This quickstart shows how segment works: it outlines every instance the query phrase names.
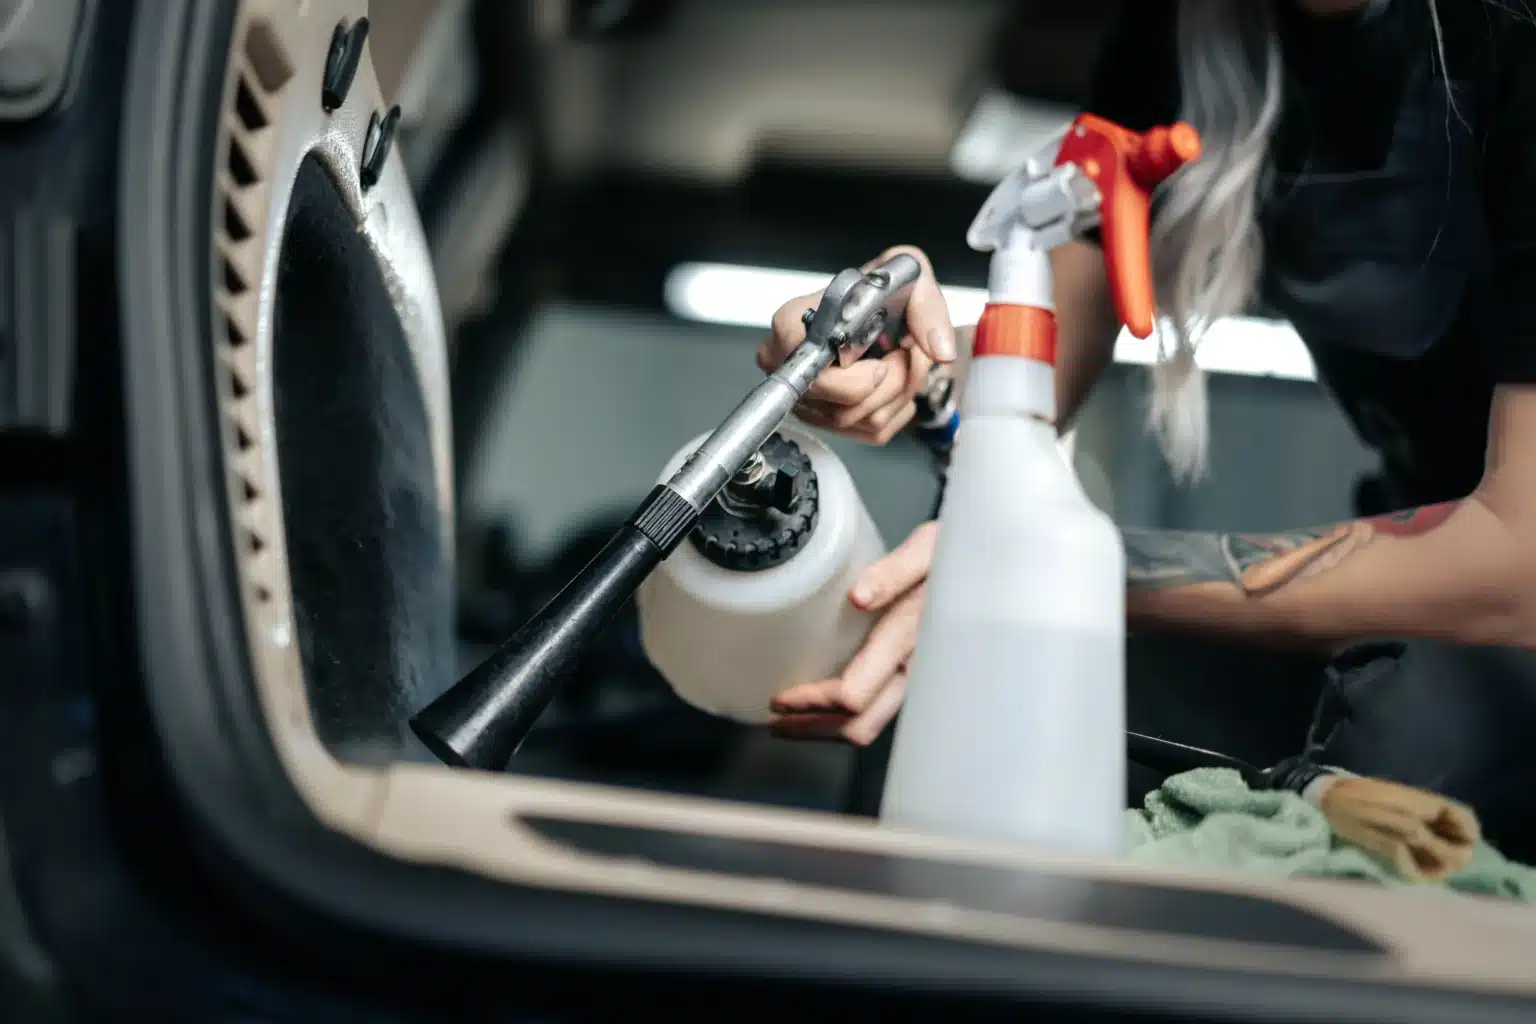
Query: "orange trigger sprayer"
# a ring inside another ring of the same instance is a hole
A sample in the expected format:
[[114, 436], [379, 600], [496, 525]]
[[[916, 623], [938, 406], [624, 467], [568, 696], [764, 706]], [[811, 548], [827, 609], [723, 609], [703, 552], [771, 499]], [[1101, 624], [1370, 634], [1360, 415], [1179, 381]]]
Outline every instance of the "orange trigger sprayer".
[[1090, 854], [1113, 855], [1120, 851], [1125, 769], [1124, 658], [1124, 551], [1111, 520], [1091, 504], [1057, 447], [1055, 388], [1056, 330], [1049, 251], [1098, 227], [1113, 300], [1120, 319], [1138, 338], [1151, 335], [1156, 315], [1149, 248], [1151, 193], [1164, 179], [1200, 155], [1200, 136], [1185, 123], [1135, 133], [1086, 113], [992, 192], [967, 233], [971, 247], [992, 253], [988, 302], [978, 321], [920, 629], [886, 783], [882, 820], [898, 825]]
[[1135, 337], [1146, 338], [1152, 333], [1155, 308], [1149, 246], [1151, 193], [1162, 182], [1201, 154], [1201, 139], [1188, 123], [1156, 127], [1145, 133], [1136, 133], [1088, 113], [1077, 118], [1060, 143], [1056, 167], [1074, 166], [1095, 185], [1100, 196], [1099, 210], [1100, 234], [1108, 278], [1119, 319]]

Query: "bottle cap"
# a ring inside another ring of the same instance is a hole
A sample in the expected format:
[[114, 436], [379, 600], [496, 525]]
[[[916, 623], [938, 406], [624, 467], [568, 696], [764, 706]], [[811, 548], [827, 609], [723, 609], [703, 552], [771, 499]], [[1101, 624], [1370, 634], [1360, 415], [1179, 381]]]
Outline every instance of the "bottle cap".
[[796, 555], [814, 532], [819, 516], [819, 482], [809, 458], [795, 443], [776, 433], [761, 447], [761, 472], [750, 481], [735, 481], [705, 509], [690, 539], [697, 550], [708, 560], [725, 569], [737, 572], [763, 571], [784, 564]]

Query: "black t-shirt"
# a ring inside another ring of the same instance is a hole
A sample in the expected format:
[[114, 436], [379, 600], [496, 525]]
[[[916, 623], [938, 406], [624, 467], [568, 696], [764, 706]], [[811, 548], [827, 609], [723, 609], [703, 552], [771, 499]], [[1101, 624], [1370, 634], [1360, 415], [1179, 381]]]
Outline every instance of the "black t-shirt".
[[[1367, 16], [1321, 19], [1301, 14], [1291, 0], [1271, 1], [1284, 65], [1284, 104], [1260, 190], [1265, 257], [1259, 305], [1292, 321], [1313, 355], [1320, 375], [1364, 440], [1381, 452], [1388, 486], [1383, 502], [1400, 507], [1463, 497], [1476, 486], [1482, 472], [1491, 394], [1495, 384], [1536, 382], [1536, 29], [1520, 4], [1469, 0], [1395, 0]], [[1138, 131], [1177, 119], [1182, 112], [1175, 0], [1128, 0], [1100, 55], [1089, 110]], [[1445, 40], [1442, 65], [1430, 10], [1438, 10]]]

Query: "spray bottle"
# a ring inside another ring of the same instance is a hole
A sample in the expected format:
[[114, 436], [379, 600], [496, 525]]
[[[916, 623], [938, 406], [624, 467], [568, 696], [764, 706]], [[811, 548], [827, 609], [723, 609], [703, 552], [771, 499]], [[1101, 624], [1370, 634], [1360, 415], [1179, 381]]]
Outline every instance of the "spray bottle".
[[1155, 314], [1149, 250], [1150, 193], [1159, 183], [1200, 153], [1200, 137], [1184, 123], [1137, 134], [1092, 115], [1081, 115], [1042, 154], [997, 186], [970, 228], [968, 243], [992, 254], [988, 304], [978, 322], [943, 503], [939, 538], [886, 783], [881, 820], [907, 827], [1085, 854], [1114, 855], [1121, 851], [1125, 769], [1124, 650], [1124, 552], [1116, 527], [1088, 498], [1057, 447], [1054, 369], [1056, 333], [1049, 252], [1098, 226], [1117, 314], [1133, 335], [1150, 336]]

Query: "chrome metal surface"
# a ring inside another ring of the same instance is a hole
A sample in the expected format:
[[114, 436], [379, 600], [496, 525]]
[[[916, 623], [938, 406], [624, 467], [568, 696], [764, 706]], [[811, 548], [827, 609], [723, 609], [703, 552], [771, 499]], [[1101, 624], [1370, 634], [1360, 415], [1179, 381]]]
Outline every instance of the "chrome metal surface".
[[[716, 429], [689, 460], [668, 482], [668, 486], [698, 510], [702, 510], [750, 457], [779, 426], [802, 395], [809, 382], [832, 361], [832, 349], [824, 345], [814, 345], [808, 341], [800, 346], [780, 370], [757, 386]], [[796, 364], [794, 377], [808, 376], [806, 383], [797, 389], [785, 379], [792, 363]]]
[[754, 388], [667, 483], [697, 510], [702, 510], [743, 467], [784, 420], [822, 370], [826, 369], [841, 352], [853, 348], [860, 356], [884, 326], [898, 321], [922, 269], [912, 256], [901, 254], [865, 273], [851, 269], [840, 272], [829, 285], [808, 325], [807, 337], [772, 375]]

